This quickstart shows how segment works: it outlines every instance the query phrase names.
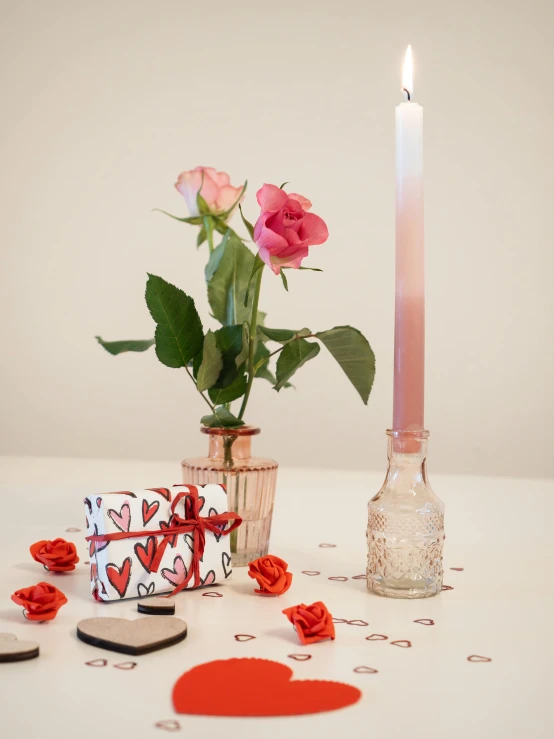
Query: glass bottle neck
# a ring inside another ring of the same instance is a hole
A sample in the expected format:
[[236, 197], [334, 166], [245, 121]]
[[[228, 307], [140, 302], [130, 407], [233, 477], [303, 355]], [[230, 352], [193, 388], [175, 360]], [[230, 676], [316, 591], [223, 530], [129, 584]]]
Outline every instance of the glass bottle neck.
[[209, 458], [213, 459], [222, 460], [230, 457], [236, 460], [245, 460], [251, 458], [251, 436], [232, 436], [210, 435], [209, 440]]
[[388, 442], [388, 455], [389, 463], [386, 480], [386, 484], [396, 484], [404, 482], [420, 483], [427, 484], [426, 460], [427, 458], [427, 439], [412, 439], [409, 444], [405, 445], [399, 444], [397, 438], [389, 437]]

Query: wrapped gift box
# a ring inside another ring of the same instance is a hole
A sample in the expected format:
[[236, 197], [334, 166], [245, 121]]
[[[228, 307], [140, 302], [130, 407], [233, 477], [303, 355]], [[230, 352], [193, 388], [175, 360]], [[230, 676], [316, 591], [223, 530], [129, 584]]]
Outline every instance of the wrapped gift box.
[[183, 485], [108, 493], [85, 498], [87, 530], [91, 568], [91, 591], [96, 600], [106, 601], [160, 594], [209, 585], [226, 580], [231, 575], [230, 532], [240, 525], [241, 519], [236, 514], [227, 512], [227, 495], [224, 487], [215, 483], [202, 486]]

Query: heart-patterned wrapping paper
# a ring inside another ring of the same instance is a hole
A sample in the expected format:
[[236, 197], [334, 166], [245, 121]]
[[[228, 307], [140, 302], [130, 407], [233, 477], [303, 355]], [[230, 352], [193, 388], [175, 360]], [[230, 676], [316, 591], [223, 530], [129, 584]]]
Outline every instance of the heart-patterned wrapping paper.
[[[155, 595], [170, 592], [186, 578], [192, 562], [194, 533], [171, 534], [157, 572], [152, 572], [151, 567], [158, 547], [163, 540], [162, 536], [148, 535], [105, 542], [89, 541], [91, 592], [96, 600], [107, 601]], [[183, 487], [164, 487], [108, 493], [84, 498], [88, 536], [138, 531], [158, 531], [169, 527], [171, 522], [171, 502]], [[230, 537], [205, 531], [205, 547], [199, 570], [202, 586], [225, 581], [231, 574]], [[227, 495], [224, 487], [217, 484], [197, 485], [201, 517], [209, 517], [227, 512]], [[194, 576], [189, 582], [186, 589], [194, 588]]]

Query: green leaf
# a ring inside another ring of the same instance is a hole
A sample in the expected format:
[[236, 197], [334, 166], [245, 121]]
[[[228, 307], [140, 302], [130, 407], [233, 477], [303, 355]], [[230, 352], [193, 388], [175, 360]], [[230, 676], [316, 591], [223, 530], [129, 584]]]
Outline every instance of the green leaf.
[[254, 261], [254, 255], [232, 231], [225, 246], [223, 255], [216, 270], [208, 284], [208, 298], [214, 317], [224, 325], [233, 325], [240, 324], [249, 319], [251, 311], [252, 295], [249, 299], [247, 306], [244, 306], [244, 297]]
[[238, 368], [245, 363], [249, 356], [249, 324], [245, 321], [242, 327], [242, 345], [240, 353], [235, 357], [235, 363]]
[[307, 328], [301, 329], [300, 331], [296, 331], [284, 329], [273, 329], [262, 326], [258, 326], [258, 330], [262, 335], [262, 341], [264, 338], [284, 344], [296, 338], [302, 338], [311, 335], [311, 330]]
[[223, 362], [221, 353], [217, 346], [215, 334], [209, 330], [204, 338], [203, 347], [202, 362], [198, 371], [197, 380], [197, 387], [198, 391], [202, 392], [210, 388], [216, 383], [223, 366]]
[[203, 329], [193, 299], [181, 290], [157, 276], [149, 274], [146, 289], [146, 301], [150, 312], [157, 325], [155, 334], [156, 352], [159, 360], [168, 367], [176, 368], [183, 367], [201, 351], [203, 343]]
[[225, 234], [221, 242], [213, 251], [210, 255], [208, 262], [205, 269], [205, 280], [209, 283], [216, 271], [220, 263], [224, 253], [225, 248], [231, 232], [230, 229], [226, 229]]
[[198, 210], [201, 216], [207, 215], [211, 213], [211, 211], [207, 203], [203, 197], [200, 193], [201, 187], [196, 196]]
[[305, 339], [299, 339], [286, 344], [284, 348], [280, 353], [277, 361], [276, 370], [277, 383], [274, 387], [278, 392], [294, 374], [300, 368], [308, 361], [313, 358], [319, 353], [320, 349], [319, 345], [315, 343], [306, 341]]
[[227, 224], [227, 223], [221, 220], [216, 216], [212, 216], [213, 226], [214, 224], [214, 229], [223, 235], [229, 230], [231, 230]]
[[331, 353], [352, 383], [366, 406], [372, 387], [375, 374], [375, 356], [367, 340], [359, 330], [349, 326], [339, 326], [327, 331], [319, 332], [316, 335]]
[[249, 298], [250, 288], [251, 283], [253, 278], [257, 272], [265, 267], [265, 264], [260, 257], [259, 254], [256, 254], [248, 283], [247, 290], [246, 288], [243, 304], [245, 306], [247, 306]]
[[207, 239], [207, 234], [205, 226], [203, 225], [200, 230], [197, 236], [197, 248], [199, 248]]
[[244, 421], [238, 419], [229, 411], [223, 406], [221, 406], [214, 409], [214, 413], [206, 416], [202, 417], [201, 422], [204, 426], [211, 427], [222, 427], [229, 428], [238, 427], [244, 425]]
[[236, 377], [233, 382], [225, 387], [213, 387], [208, 391], [209, 396], [213, 403], [217, 405], [231, 402], [243, 396], [246, 390], [247, 382], [246, 374], [241, 374]]
[[155, 339], [143, 340], [126, 340], [109, 342], [105, 342], [100, 336], [96, 336], [95, 338], [101, 346], [107, 350], [110, 354], [115, 355], [126, 352], [143, 352], [155, 344]]
[[239, 203], [239, 209], [242, 220], [245, 226], [246, 227], [251, 239], [254, 240], [254, 227], [245, 217], [243, 213], [241, 205]]
[[306, 267], [301, 266], [296, 269], [303, 270], [319, 272], [323, 272], [323, 270], [319, 268], [316, 268]]
[[288, 282], [284, 271], [281, 267], [280, 274], [285, 290], [288, 291]]
[[175, 220], [193, 225], [202, 225], [202, 217], [198, 216], [189, 217], [185, 217], [181, 218], [173, 215], [161, 209], [155, 208], [152, 212], [158, 212], [162, 213]]
[[[255, 374], [255, 378], [264, 379], [268, 381], [273, 385], [275, 385], [277, 381], [276, 378], [266, 365], [261, 367], [257, 370]], [[286, 387], [290, 383], [287, 383]]]
[[239, 370], [236, 364], [236, 357], [241, 353], [243, 330], [242, 325], [224, 326], [215, 333], [217, 345], [222, 355], [223, 363], [223, 367], [221, 371], [217, 382], [214, 387], [218, 389], [222, 389], [228, 387], [235, 382], [238, 377], [244, 374], [244, 366]]

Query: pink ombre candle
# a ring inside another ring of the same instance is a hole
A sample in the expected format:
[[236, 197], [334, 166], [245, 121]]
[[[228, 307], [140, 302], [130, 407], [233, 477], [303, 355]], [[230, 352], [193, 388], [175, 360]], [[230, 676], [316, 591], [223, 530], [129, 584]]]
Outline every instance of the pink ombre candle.
[[393, 429], [407, 431], [424, 429], [424, 354], [425, 320], [424, 281], [424, 218], [423, 195], [423, 111], [421, 106], [413, 102], [412, 55], [410, 45], [406, 53], [403, 74], [403, 89], [407, 100], [396, 107], [396, 277]]

